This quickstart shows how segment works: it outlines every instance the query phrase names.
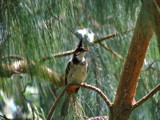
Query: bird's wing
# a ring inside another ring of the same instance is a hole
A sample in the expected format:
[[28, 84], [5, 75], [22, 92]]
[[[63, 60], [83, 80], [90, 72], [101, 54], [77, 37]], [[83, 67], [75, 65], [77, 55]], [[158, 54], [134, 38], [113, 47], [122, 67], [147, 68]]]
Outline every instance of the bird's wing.
[[66, 69], [65, 78], [65, 85], [69, 84], [67, 82], [67, 77], [70, 69], [71, 63], [73, 61], [70, 60], [67, 65]]

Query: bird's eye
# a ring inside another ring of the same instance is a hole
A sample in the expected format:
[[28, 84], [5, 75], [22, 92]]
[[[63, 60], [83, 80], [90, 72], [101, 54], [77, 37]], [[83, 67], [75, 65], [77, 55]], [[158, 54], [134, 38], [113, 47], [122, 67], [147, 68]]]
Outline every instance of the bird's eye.
[[79, 51], [75, 51], [75, 53], [79, 53]]

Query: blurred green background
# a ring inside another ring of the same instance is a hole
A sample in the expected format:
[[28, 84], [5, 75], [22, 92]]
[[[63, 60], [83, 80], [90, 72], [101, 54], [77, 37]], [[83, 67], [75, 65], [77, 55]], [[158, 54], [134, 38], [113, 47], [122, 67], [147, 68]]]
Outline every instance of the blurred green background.
[[[8, 58], [2, 61], [2, 56], [6, 56], [12, 54], [21, 56], [30, 61], [37, 61], [42, 58], [57, 53], [73, 49], [75, 48], [78, 42], [78, 38], [73, 34], [76, 30], [85, 28], [91, 30], [95, 35], [95, 39], [115, 33], [121, 33], [128, 30], [134, 29], [141, 6], [141, 2], [136, 0], [0, 0], [0, 62], [2, 63], [11, 64], [15, 59]], [[28, 73], [29, 74], [17, 74], [7, 78], [0, 74], [0, 115], [5, 116], [11, 119], [33, 119], [44, 120], [46, 117], [52, 104], [62, 89], [58, 87], [46, 80]], [[89, 69], [86, 81], [84, 81], [99, 88], [108, 96], [111, 101], [113, 101], [118, 83], [119, 78], [123, 65], [124, 61], [119, 59], [110, 52], [106, 50], [98, 44], [88, 45], [89, 51], [86, 55], [87, 60], [89, 64]], [[140, 76], [139, 83], [136, 95], [136, 100], [138, 100], [146, 94], [160, 82], [159, 78], [160, 74], [160, 68], [159, 53], [155, 35], [151, 41], [143, 67], [143, 71]], [[109, 111], [108, 108], [100, 96], [91, 90], [81, 89], [78, 95], [78, 102], [84, 107], [80, 107], [82, 112], [82, 116], [86, 116], [90, 117], [94, 116], [109, 115]], [[160, 108], [160, 92], [144, 104], [136, 109], [130, 116], [130, 120], [159, 120], [160, 116], [159, 112]], [[121, 55], [125, 59], [132, 37], [133, 31], [132, 31], [109, 39], [103, 42], [114, 51]], [[39, 64], [44, 65], [59, 73], [65, 73], [67, 62], [72, 56], [66, 56], [51, 59]], [[61, 107], [61, 103], [59, 103], [53, 116], [53, 120], [62, 120], [59, 113]], [[71, 112], [67, 119], [85, 119], [84, 117], [79, 118], [74, 117], [74, 113]], [[148, 68], [149, 64], [152, 66]]]

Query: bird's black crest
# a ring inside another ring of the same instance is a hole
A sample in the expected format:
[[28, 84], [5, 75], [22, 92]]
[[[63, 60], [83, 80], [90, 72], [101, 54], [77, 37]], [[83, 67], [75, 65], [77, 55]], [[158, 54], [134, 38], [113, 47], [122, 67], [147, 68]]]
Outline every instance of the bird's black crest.
[[82, 46], [82, 39], [80, 39], [80, 41], [77, 47], [77, 48], [81, 48]]

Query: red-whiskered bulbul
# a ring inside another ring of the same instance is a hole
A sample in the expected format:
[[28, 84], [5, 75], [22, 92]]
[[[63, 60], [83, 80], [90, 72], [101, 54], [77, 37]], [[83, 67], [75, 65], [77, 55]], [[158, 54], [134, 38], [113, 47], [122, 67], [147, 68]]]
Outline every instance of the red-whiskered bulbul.
[[[65, 80], [65, 85], [66, 85], [72, 82], [82, 83], [86, 78], [87, 74], [88, 63], [86, 61], [84, 57], [85, 52], [89, 50], [88, 49], [82, 46], [82, 39], [81, 39], [75, 51], [74, 52], [72, 59], [69, 61], [66, 69]], [[67, 96], [62, 106], [61, 113], [62, 116], [66, 116], [68, 112], [69, 103], [73, 94], [78, 92], [79, 88], [78, 86], [73, 86], [69, 88], [66, 93], [67, 93]]]

